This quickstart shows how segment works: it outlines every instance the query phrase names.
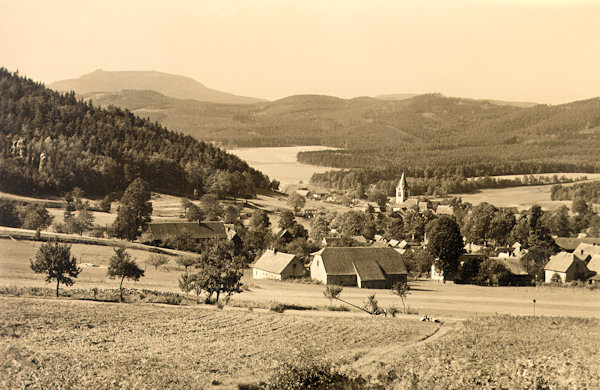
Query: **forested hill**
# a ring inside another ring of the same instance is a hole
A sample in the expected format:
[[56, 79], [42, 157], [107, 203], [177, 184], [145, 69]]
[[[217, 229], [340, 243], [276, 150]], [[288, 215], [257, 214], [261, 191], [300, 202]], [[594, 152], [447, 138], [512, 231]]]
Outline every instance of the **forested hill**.
[[[102, 110], [88, 102], [78, 101], [73, 93], [62, 94], [46, 88], [40, 84], [0, 67], [0, 190], [40, 196], [61, 195], [77, 186], [82, 188], [88, 195], [99, 196], [122, 190], [138, 176], [148, 181], [153, 191], [186, 195], [233, 191], [232, 183], [244, 183], [266, 189], [270, 184], [266, 176], [248, 166], [244, 161], [218, 148], [181, 134], [170, 131], [158, 124], [142, 119], [123, 109], [112, 107]], [[246, 187], [239, 184], [236, 188]]]

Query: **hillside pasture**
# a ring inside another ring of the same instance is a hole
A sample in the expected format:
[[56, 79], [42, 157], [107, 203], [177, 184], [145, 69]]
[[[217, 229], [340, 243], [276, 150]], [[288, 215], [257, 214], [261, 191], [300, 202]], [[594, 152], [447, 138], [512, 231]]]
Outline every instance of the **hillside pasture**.
[[[315, 359], [347, 364], [357, 361], [368, 351], [385, 348], [404, 348], [433, 334], [439, 326], [433, 324], [395, 318], [342, 318], [251, 312], [245, 309], [219, 310], [203, 307], [172, 307], [156, 305], [117, 304], [66, 300], [11, 298], [1, 297], [0, 305], [0, 366], [3, 372], [0, 381], [1, 388], [21, 388], [33, 385], [38, 388], [106, 388], [203, 388], [214, 387], [233, 388], [238, 383], [258, 382], [267, 379], [275, 368], [286, 362], [295, 363]], [[368, 372], [374, 367], [364, 367]]]

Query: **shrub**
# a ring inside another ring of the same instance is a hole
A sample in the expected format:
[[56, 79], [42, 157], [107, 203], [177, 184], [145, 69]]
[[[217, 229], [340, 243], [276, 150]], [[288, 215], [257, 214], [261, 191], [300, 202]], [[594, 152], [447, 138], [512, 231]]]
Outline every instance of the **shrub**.
[[315, 389], [364, 389], [367, 383], [365, 379], [361, 377], [351, 377], [340, 372], [329, 363], [313, 363], [289, 364], [285, 363], [268, 379], [266, 389], [284, 389], [288, 390]]
[[388, 313], [392, 315], [392, 317], [396, 317], [397, 314], [401, 312], [400, 311], [397, 307], [393, 306], [390, 306], [387, 311]]
[[551, 283], [559, 284], [562, 283], [562, 279], [560, 275], [559, 274], [555, 272], [552, 276], [551, 279]]

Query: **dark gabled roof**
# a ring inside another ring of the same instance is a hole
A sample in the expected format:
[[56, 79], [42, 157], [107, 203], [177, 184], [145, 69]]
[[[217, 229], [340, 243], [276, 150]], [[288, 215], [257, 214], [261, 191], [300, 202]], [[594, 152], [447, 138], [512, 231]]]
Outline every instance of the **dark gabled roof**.
[[385, 280], [385, 277], [378, 263], [374, 261], [353, 261], [352, 263], [354, 267], [356, 273], [362, 281], [370, 281]]
[[564, 250], [571, 251], [575, 250], [578, 245], [582, 243], [597, 245], [600, 245], [600, 238], [587, 237], [583, 238], [560, 237], [556, 237], [554, 240], [557, 245]]
[[227, 236], [223, 222], [209, 221], [204, 221], [202, 222], [178, 222], [150, 223], [148, 226], [148, 231], [151, 235], [153, 240], [163, 240], [170, 236], [174, 236], [180, 234], [189, 234], [192, 239], [227, 239]]
[[[354, 247], [327, 247], [314, 254], [321, 255], [325, 269], [328, 275], [354, 275], [358, 271], [363, 270], [367, 278], [375, 275], [376, 271], [369, 271], [377, 267], [386, 274], [407, 274], [406, 269], [401, 255], [392, 248]], [[364, 281], [363, 276], [359, 274]]]
[[261, 257], [252, 264], [252, 267], [265, 271], [274, 273], [278, 274], [282, 272], [296, 257], [295, 255], [281, 252], [276, 252], [273, 250], [266, 250]]
[[510, 273], [514, 275], [529, 275], [522, 263], [520, 259], [515, 257], [507, 257], [509, 258], [502, 257], [493, 258], [499, 263], [505, 266]]

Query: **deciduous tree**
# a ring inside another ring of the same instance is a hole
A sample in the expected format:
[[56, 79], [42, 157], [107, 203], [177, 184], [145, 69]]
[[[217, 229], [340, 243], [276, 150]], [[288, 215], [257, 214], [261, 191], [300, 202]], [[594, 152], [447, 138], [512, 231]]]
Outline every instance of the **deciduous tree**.
[[73, 278], [77, 278], [82, 269], [77, 266], [76, 258], [71, 255], [69, 245], [57, 243], [59, 241], [54, 241], [42, 244], [37, 253], [34, 260], [30, 260], [30, 267], [36, 273], [42, 273], [46, 274], [46, 282], [51, 282], [54, 278], [56, 281], [56, 296], [59, 297], [59, 285], [62, 283], [69, 286], [74, 284]]
[[459, 264], [459, 257], [464, 251], [463, 237], [457, 224], [454, 219], [448, 216], [442, 216], [432, 221], [427, 225], [426, 229], [429, 242], [427, 248], [434, 257], [436, 268], [441, 271], [447, 277], [457, 271]]
[[131, 241], [140, 236], [146, 229], [151, 219], [152, 210], [151, 195], [148, 185], [144, 180], [137, 178], [129, 185], [121, 199], [121, 203], [118, 209], [118, 214], [114, 223], [115, 235], [119, 238], [127, 239]]
[[114, 248], [115, 254], [111, 257], [107, 272], [107, 276], [112, 279], [119, 277], [121, 278], [119, 287], [120, 293], [120, 302], [123, 302], [123, 282], [125, 278], [132, 280], [137, 281], [144, 276], [144, 270], [142, 270], [126, 251], [124, 247]]

